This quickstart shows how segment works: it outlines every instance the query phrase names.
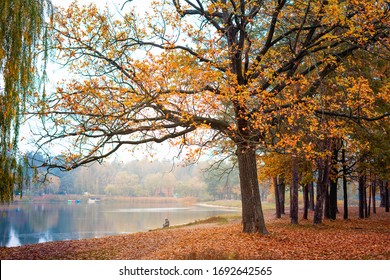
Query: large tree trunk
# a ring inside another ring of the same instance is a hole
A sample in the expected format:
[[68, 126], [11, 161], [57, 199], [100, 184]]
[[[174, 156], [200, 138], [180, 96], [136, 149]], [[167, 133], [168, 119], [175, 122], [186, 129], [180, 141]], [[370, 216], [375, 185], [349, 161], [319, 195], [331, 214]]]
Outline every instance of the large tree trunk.
[[324, 197], [323, 194], [324, 189], [323, 182], [323, 171], [324, 173], [323, 159], [318, 159], [317, 162], [318, 178], [317, 178], [316, 199], [316, 203], [314, 215], [314, 224], [322, 224], [323, 206]]
[[243, 232], [248, 233], [255, 233], [268, 234], [265, 224], [260, 197], [255, 150], [253, 147], [246, 148], [239, 145], [237, 152], [240, 182], [242, 201], [242, 214]]
[[281, 214], [280, 199], [279, 188], [278, 179], [275, 175], [275, 177], [273, 177], [273, 181], [275, 196], [275, 200], [276, 214], [276, 218], [281, 218]]
[[325, 159], [318, 159], [317, 162], [318, 175], [317, 184], [317, 197], [315, 210], [313, 223], [316, 224], [322, 224], [324, 205], [327, 188], [328, 181], [329, 175], [329, 160], [327, 156]]
[[298, 158], [296, 155], [292, 155], [292, 177], [291, 194], [290, 201], [291, 199], [290, 216], [290, 220], [291, 224], [298, 224], [298, 200], [299, 180], [299, 165]]

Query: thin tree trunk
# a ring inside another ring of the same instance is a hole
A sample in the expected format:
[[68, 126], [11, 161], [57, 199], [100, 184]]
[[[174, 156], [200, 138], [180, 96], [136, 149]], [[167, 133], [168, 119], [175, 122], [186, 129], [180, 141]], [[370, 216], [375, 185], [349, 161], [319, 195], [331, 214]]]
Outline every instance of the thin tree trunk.
[[330, 219], [330, 206], [329, 189], [329, 184], [325, 184], [324, 189], [324, 200], [325, 198], [324, 207], [324, 219]]
[[373, 210], [373, 214], [376, 214], [376, 187], [377, 179], [375, 175], [374, 178], [374, 179], [372, 183], [372, 196]]
[[307, 220], [308, 218], [309, 201], [309, 190], [310, 184], [307, 184], [303, 186], [304, 205], [304, 208], [303, 219]]
[[299, 180], [299, 163], [298, 158], [296, 155], [292, 155], [292, 178], [291, 195], [290, 202], [291, 200], [290, 217], [290, 223], [293, 224], [298, 224], [298, 200]]
[[338, 159], [338, 154], [339, 150], [335, 147], [334, 146], [331, 161], [331, 172], [330, 181], [329, 202], [329, 218], [333, 220], [337, 219], [336, 218], [337, 212], [337, 191], [338, 171], [337, 165]]
[[363, 219], [365, 216], [364, 198], [365, 186], [365, 177], [364, 173], [361, 172], [359, 175], [359, 183], [358, 187], [359, 197], [359, 218]]
[[385, 188], [385, 184], [383, 180], [380, 180], [380, 207], [384, 207], [386, 206], [385, 199], [386, 201]]
[[281, 218], [281, 214], [280, 199], [279, 188], [278, 179], [275, 175], [275, 177], [273, 177], [273, 181], [275, 196], [275, 200], [276, 214], [276, 218]]
[[314, 198], [314, 182], [311, 182], [309, 185], [309, 190], [308, 188], [309, 196], [309, 200], [310, 198], [309, 205], [309, 209], [312, 211], [314, 211], [314, 207], [315, 203]]
[[285, 213], [285, 195], [286, 189], [284, 177], [285, 176], [281, 175], [279, 185], [280, 204], [281, 214], [284, 215]]
[[390, 205], [388, 204], [390, 204], [389, 197], [389, 190], [390, 192], [388, 185], [388, 181], [386, 181], [385, 186], [385, 211], [388, 212], [389, 212]]
[[370, 176], [370, 185], [368, 189], [369, 195], [368, 202], [367, 217], [369, 217], [371, 213], [370, 214], [371, 210], [371, 203], [372, 189], [372, 185], [371, 174]]
[[242, 200], [242, 214], [243, 232], [248, 233], [255, 233], [268, 234], [265, 223], [262, 208], [260, 196], [257, 172], [256, 155], [254, 147], [242, 147], [240, 144], [237, 150], [237, 154]]
[[337, 179], [334, 179], [334, 178], [330, 180], [329, 187], [329, 219], [334, 220], [336, 219], [337, 211]]
[[368, 212], [367, 195], [367, 177], [366, 175], [364, 179], [365, 183], [364, 181], [363, 197], [364, 198], [363, 202], [364, 214], [364, 218], [368, 218]]
[[289, 205], [290, 214], [289, 212], [290, 216], [290, 220], [291, 218], [292, 203], [292, 182], [290, 182], [290, 187], [289, 191], [290, 189], [289, 194], [290, 200], [289, 200], [290, 202], [290, 207]]
[[347, 180], [347, 175], [346, 156], [345, 154], [346, 152], [344, 148], [342, 150], [342, 169], [343, 193], [343, 199], [344, 217], [343, 215], [344, 220], [347, 220], [348, 218], [348, 199]]

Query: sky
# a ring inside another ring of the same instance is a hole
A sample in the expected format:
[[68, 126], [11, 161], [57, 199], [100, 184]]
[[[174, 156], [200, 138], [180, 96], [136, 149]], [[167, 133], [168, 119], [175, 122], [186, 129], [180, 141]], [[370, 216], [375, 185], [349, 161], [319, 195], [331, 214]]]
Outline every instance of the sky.
[[[30, 130], [30, 126], [34, 126], [34, 122], [30, 122], [21, 127], [21, 142], [19, 146], [22, 152], [33, 151], [36, 149], [32, 143], [35, 141], [33, 135]], [[47, 86], [47, 90], [55, 88], [55, 84], [67, 75], [66, 69], [61, 69], [61, 66], [57, 65], [53, 62], [48, 65], [47, 71], [49, 82]], [[125, 0], [116, 0], [112, 1], [106, 0], [77, 0], [80, 5], [94, 3], [100, 8], [104, 9], [107, 5], [114, 12], [116, 10], [120, 10], [125, 2]], [[159, 152], [155, 155], [154, 159], [167, 159], [172, 157], [172, 155], [178, 153], [166, 143], [164, 143], [155, 147]], [[135, 158], [139, 159], [145, 157], [145, 154], [142, 150], [138, 152], [131, 154], [124, 149], [123, 150], [109, 159], [114, 159], [126, 162]], [[137, 13], [141, 14], [147, 10], [152, 0], [134, 0], [129, 3], [125, 4], [134, 7]], [[52, 0], [52, 3], [56, 6], [68, 7], [74, 0]], [[53, 154], [59, 154], [61, 151], [61, 147], [53, 147]]]
[[[120, 10], [126, 0], [95, 0], [78, 0], [77, 2], [80, 4], [88, 4], [93, 3], [97, 5], [98, 7], [103, 8], [106, 6], [110, 7], [117, 8]], [[152, 0], [132, 0], [131, 2], [127, 3], [126, 4], [126, 5], [130, 5], [134, 7], [137, 7], [137, 11], [143, 12], [147, 9]], [[66, 7], [70, 5], [75, 0], [51, 0], [52, 2], [55, 6], [59, 6]]]
[[[178, 148], [170, 146], [167, 142], [151, 145], [152, 149], [148, 148], [154, 153], [152, 158], [149, 153], [145, 153], [145, 149], [143, 146], [137, 147], [136, 152], [129, 152], [128, 150], [134, 148], [131, 146], [122, 148], [119, 152], [109, 158], [108, 160], [118, 160], [124, 162], [130, 161], [136, 159], [141, 159], [146, 157], [152, 160], [170, 160], [179, 154]], [[48, 92], [52, 91], [56, 86], [56, 84], [69, 75], [65, 69], [59, 65], [53, 62], [48, 64], [47, 73], [49, 82], [46, 88]], [[36, 141], [30, 129], [30, 126], [36, 127], [36, 122], [31, 121], [24, 125], [21, 130], [20, 137], [21, 141], [19, 147], [22, 153], [29, 151], [35, 151], [36, 149], [34, 142]], [[116, 10], [120, 11], [126, 0], [115, 0], [111, 1], [107, 0], [79, 0], [77, 1], [80, 5], [93, 3], [97, 5], [98, 7], [103, 9], [108, 6], [114, 14]], [[126, 3], [128, 9], [131, 5], [140, 16], [146, 11], [153, 0], [132, 0], [131, 3]], [[74, 0], [52, 0], [52, 3], [56, 6], [68, 7]], [[63, 148], [59, 146], [51, 146], [51, 154], [56, 155], [61, 154]], [[204, 159], [202, 156], [202, 160], [210, 159], [206, 154]], [[185, 155], [185, 152], [181, 155]], [[184, 159], [180, 157], [180, 160]]]

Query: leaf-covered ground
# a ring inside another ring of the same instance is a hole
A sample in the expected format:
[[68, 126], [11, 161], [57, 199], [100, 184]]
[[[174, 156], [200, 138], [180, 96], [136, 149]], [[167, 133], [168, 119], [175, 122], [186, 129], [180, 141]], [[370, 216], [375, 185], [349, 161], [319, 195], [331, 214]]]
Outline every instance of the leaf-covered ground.
[[53, 242], [10, 248], [0, 248], [0, 259], [164, 259], [317, 259], [390, 259], [390, 214], [379, 208], [377, 215], [373, 215], [368, 219], [356, 219], [356, 213], [352, 213], [350, 220], [325, 221], [322, 226], [313, 226], [311, 220], [301, 221], [299, 225], [290, 225], [288, 216], [276, 221], [271, 214], [267, 220], [267, 226], [270, 234], [266, 236], [255, 234], [245, 234], [241, 232], [241, 225], [239, 219], [231, 220], [228, 223], [213, 219], [205, 223], [176, 228], [124, 235], [82, 240]]

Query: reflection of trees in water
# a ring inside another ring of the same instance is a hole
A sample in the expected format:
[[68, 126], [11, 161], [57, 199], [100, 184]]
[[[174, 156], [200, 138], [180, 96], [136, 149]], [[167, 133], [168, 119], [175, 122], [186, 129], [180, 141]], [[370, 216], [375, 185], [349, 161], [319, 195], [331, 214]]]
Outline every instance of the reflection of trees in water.
[[52, 239], [50, 229], [59, 223], [58, 207], [54, 207], [48, 204], [40, 204], [38, 205], [21, 205], [20, 207], [2, 211], [0, 232], [1, 236], [1, 246], [7, 245], [11, 239], [11, 235], [20, 240], [21, 244], [44, 242]]
[[[56, 240], [89, 238], [107, 235], [112, 235], [127, 232], [134, 232], [145, 231], [156, 228], [161, 228], [165, 218], [169, 219], [173, 225], [181, 224], [219, 214], [221, 212], [207, 212], [211, 209], [203, 208], [187, 208], [179, 203], [157, 203], [151, 200], [146, 200], [135, 203], [133, 201], [105, 203], [97, 204], [78, 204], [74, 205], [60, 204], [33, 204], [21, 205], [17, 208], [10, 208], [1, 212], [0, 237], [1, 246], [12, 246], [17, 244], [9, 244], [10, 240], [15, 242], [20, 241], [21, 245]], [[14, 231], [14, 239], [10, 236]]]
[[29, 211], [28, 214], [28, 220], [33, 232], [45, 232], [49, 229], [58, 224], [59, 218], [58, 207], [54, 207], [49, 204], [38, 204], [40, 205], [35, 205], [34, 210], [35, 211]]
[[[5, 246], [9, 244], [12, 236], [17, 239], [21, 239], [18, 236], [22, 233], [27, 233], [31, 232], [31, 228], [28, 221], [28, 217], [26, 215], [27, 211], [24, 210], [23, 207], [13, 207], [7, 210], [3, 210], [1, 214], [1, 220], [0, 233], [2, 237], [1, 242], [1, 246]], [[23, 244], [22, 240], [19, 242]], [[14, 245], [13, 243], [9, 245]], [[14, 242], [18, 243], [17, 241]]]
[[8, 216], [8, 211], [3, 210], [1, 211], [0, 224], [0, 245], [2, 246], [6, 246], [4, 245], [8, 244], [10, 237], [10, 233], [11, 229], [10, 220], [7, 216]]

